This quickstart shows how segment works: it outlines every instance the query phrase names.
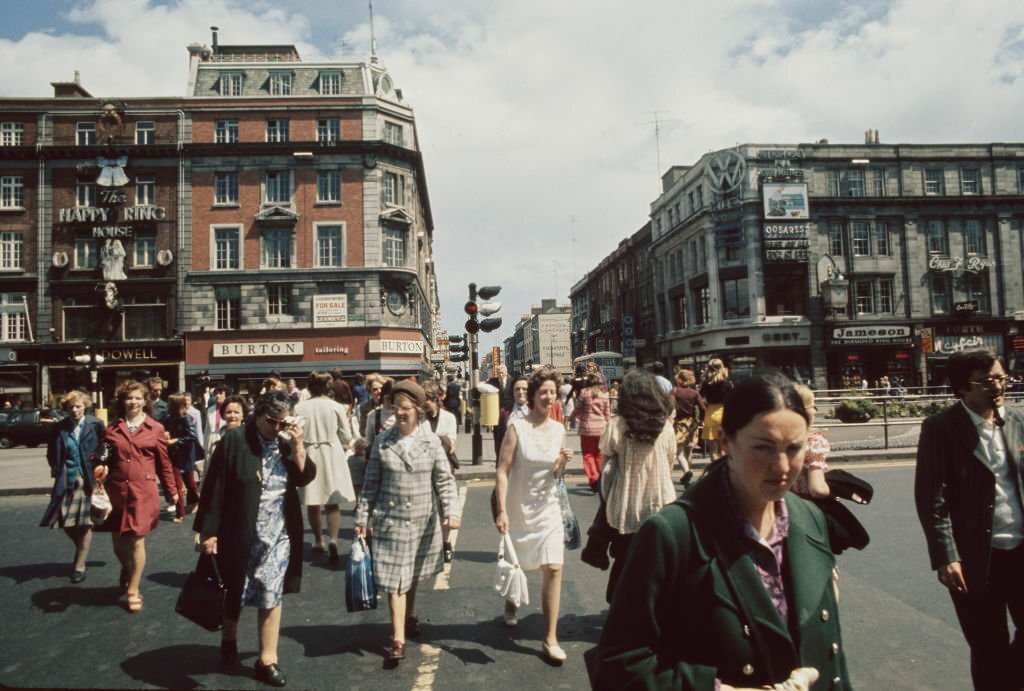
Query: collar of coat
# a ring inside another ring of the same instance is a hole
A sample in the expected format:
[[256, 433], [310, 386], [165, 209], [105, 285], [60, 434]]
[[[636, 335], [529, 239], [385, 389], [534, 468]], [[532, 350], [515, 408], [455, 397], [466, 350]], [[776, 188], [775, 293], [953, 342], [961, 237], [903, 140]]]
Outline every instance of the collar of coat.
[[[793, 643], [787, 626], [778, 613], [745, 546], [741, 531], [737, 533], [737, 518], [726, 498], [728, 494], [729, 470], [725, 461], [714, 464], [701, 480], [690, 488], [679, 501], [687, 510], [699, 537], [696, 544], [703, 559], [716, 562], [724, 578], [730, 579], [736, 591], [746, 604], [752, 618], [765, 629]], [[789, 515], [789, 531], [784, 550], [784, 562], [788, 577], [786, 584], [788, 602], [798, 628], [802, 629], [811, 617], [822, 615], [819, 609], [826, 589], [831, 588], [834, 558], [829, 545], [824, 517], [812, 504], [788, 492], [784, 499]], [[723, 580], [714, 579], [714, 589], [720, 600], [742, 614], [742, 608], [735, 601], [732, 588]]]
[[[940, 429], [947, 428], [952, 431], [952, 436], [964, 445], [966, 453], [972, 454], [987, 467], [989, 467], [986, 452], [980, 447], [980, 439], [977, 428], [962, 401], [957, 401], [944, 411], [938, 414], [943, 420]], [[1024, 414], [1007, 406], [1004, 410], [1004, 425], [1000, 428], [1004, 436], [1006, 451], [1017, 470], [1024, 473]]]
[[398, 443], [402, 437], [397, 423], [383, 432], [380, 445], [381, 452], [388, 448], [400, 458], [407, 470], [412, 470], [414, 461], [427, 455], [429, 448], [436, 436], [422, 426], [418, 425], [411, 434], [413, 442], [407, 446]]

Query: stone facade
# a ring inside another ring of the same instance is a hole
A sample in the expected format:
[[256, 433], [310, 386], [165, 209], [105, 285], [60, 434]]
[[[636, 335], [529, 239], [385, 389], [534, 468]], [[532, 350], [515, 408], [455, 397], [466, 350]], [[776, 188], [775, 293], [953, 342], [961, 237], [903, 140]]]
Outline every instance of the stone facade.
[[657, 318], [658, 357], [665, 362], [699, 368], [710, 356], [724, 357], [740, 377], [757, 367], [774, 366], [824, 389], [858, 385], [862, 377], [872, 384], [883, 376], [917, 386], [942, 384], [947, 356], [958, 349], [985, 345], [1005, 356], [1012, 370], [1024, 369], [1019, 335], [1024, 317], [1022, 266], [1024, 207], [1024, 145], [982, 144], [953, 145], [821, 144], [749, 144], [707, 154], [691, 166], [675, 167], [665, 175], [662, 194], [652, 203], [654, 292]]

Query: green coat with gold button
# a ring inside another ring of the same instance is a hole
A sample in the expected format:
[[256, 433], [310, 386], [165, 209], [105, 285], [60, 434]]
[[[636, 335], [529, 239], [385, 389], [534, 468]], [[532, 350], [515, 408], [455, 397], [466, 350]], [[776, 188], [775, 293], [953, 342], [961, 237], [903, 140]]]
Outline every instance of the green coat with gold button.
[[735, 686], [755, 687], [784, 681], [796, 667], [815, 667], [821, 673], [813, 689], [850, 689], [831, 574], [836, 561], [830, 548], [824, 515], [817, 507], [791, 493], [785, 497], [790, 525], [784, 548], [785, 585], [792, 623], [783, 622], [739, 536], [729, 507], [726, 463], [718, 463], [680, 499], [647, 520], [634, 538], [599, 644], [593, 679], [596, 689], [714, 689], [715, 678]]

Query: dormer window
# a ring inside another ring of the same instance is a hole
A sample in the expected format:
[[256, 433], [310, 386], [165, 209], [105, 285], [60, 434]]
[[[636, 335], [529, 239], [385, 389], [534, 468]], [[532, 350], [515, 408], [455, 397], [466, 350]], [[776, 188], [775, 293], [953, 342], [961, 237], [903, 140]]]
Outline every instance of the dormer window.
[[319, 89], [321, 95], [341, 95], [341, 72], [321, 72], [319, 76]]
[[222, 73], [220, 79], [220, 96], [242, 96], [243, 74], [232, 72], [230, 73]]
[[269, 90], [271, 95], [282, 96], [292, 95], [292, 86], [293, 78], [291, 72], [272, 72], [269, 79]]

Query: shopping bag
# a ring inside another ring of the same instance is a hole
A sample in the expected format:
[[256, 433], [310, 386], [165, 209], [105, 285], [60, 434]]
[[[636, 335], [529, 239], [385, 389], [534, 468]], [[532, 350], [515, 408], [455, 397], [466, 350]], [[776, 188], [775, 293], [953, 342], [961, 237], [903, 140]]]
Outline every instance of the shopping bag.
[[96, 483], [90, 499], [90, 516], [93, 523], [96, 527], [102, 525], [110, 515], [112, 511], [112, 503], [102, 484]]
[[565, 547], [570, 550], [579, 548], [581, 543], [581, 534], [578, 522], [570, 504], [567, 488], [563, 479], [559, 477], [558, 484], [558, 491], [564, 531], [564, 535]]
[[345, 579], [346, 589], [345, 598], [347, 611], [352, 612], [376, 609], [378, 604], [377, 588], [375, 583], [372, 557], [363, 538], [359, 538], [353, 543], [346, 569]]
[[221, 577], [215, 556], [203, 554], [199, 557], [195, 570], [188, 576], [177, 601], [175, 608], [176, 612], [209, 631], [217, 631], [222, 629], [226, 597], [226, 587]]
[[499, 544], [495, 585], [496, 591], [507, 601], [517, 607], [529, 604], [528, 585], [526, 575], [521, 568], [511, 539], [508, 533], [504, 533]]

